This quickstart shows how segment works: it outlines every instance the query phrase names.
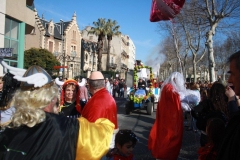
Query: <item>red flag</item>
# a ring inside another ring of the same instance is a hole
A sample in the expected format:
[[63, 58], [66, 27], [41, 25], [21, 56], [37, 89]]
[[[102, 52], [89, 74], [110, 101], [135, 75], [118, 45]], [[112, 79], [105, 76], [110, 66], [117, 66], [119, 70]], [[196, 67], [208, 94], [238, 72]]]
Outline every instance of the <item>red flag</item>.
[[150, 21], [152, 22], [156, 22], [162, 20], [170, 20], [172, 19], [179, 13], [185, 2], [185, 0], [152, 0], [152, 4], [150, 16]]

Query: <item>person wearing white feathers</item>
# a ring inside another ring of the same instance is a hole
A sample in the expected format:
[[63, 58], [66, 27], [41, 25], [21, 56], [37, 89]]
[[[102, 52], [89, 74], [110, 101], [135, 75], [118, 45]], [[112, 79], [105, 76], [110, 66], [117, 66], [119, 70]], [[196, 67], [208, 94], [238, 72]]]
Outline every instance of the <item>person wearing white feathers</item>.
[[95, 123], [91, 123], [83, 117], [77, 118], [68, 118], [65, 116], [54, 114], [54, 110], [58, 105], [58, 88], [46, 71], [38, 66], [33, 66], [26, 70], [20, 69], [25, 72], [19, 72], [16, 68], [8, 66], [6, 63], [3, 63], [6, 68], [10, 70], [11, 73], [15, 74], [15, 78], [22, 82], [19, 90], [17, 90], [13, 98], [13, 105], [16, 111], [12, 116], [10, 123], [0, 135], [0, 159], [3, 160], [15, 159], [22, 160], [35, 160], [46, 159], [57, 160], [61, 159], [74, 160], [97, 160], [107, 153], [112, 137], [114, 128], [114, 124], [104, 118], [99, 118]]

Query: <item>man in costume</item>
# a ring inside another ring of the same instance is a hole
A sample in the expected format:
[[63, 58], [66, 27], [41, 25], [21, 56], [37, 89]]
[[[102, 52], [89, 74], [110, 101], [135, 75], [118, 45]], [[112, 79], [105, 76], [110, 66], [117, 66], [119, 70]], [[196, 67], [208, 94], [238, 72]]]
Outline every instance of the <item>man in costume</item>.
[[[183, 75], [177, 72], [174, 72], [166, 79], [162, 85], [162, 91], [161, 89], [160, 99], [158, 103], [155, 123], [154, 124], [150, 132], [148, 143], [148, 147], [152, 152], [153, 157], [160, 159], [164, 159], [173, 160], [177, 159], [181, 146], [182, 142], [183, 130], [183, 112], [182, 107], [181, 100], [185, 98], [187, 94], [187, 92], [184, 86], [184, 80]], [[186, 104], [183, 105], [186, 106]]]
[[47, 72], [38, 66], [32, 66], [27, 70], [14, 68], [4, 63], [4, 67], [8, 68], [15, 76], [13, 77], [22, 82], [19, 90], [17, 90], [13, 98], [13, 105], [16, 111], [12, 116], [11, 122], [7, 128], [0, 134], [0, 160], [11, 160], [15, 159], [22, 160], [41, 160], [45, 159], [58, 160], [97, 160], [107, 153], [112, 138], [114, 126], [109, 120], [102, 118], [95, 121], [95, 123], [91, 123], [82, 117], [77, 119], [73, 118], [68, 118], [64, 116], [52, 113], [58, 105], [58, 89]]
[[[117, 108], [116, 103], [114, 99], [105, 88], [105, 81], [103, 76], [101, 72], [97, 71], [93, 71], [89, 78], [89, 89], [93, 96], [91, 98], [85, 106], [83, 110], [82, 111], [82, 116], [91, 122], [95, 122], [97, 119], [102, 118], [106, 118], [110, 120], [115, 126], [114, 135], [117, 133], [118, 129], [117, 112]], [[114, 148], [114, 137], [113, 135], [113, 140], [111, 144], [110, 148]]]
[[[228, 97], [228, 109], [231, 114], [231, 117], [227, 125], [224, 137], [221, 145], [218, 152], [216, 160], [224, 160], [228, 159], [235, 160], [240, 159], [240, 137], [239, 139], [240, 131], [240, 113], [236, 100], [238, 100], [234, 97], [239, 96], [240, 96], [240, 82], [239, 84], [240, 76], [240, 50], [229, 57], [230, 66], [229, 69], [228, 73], [230, 73], [229, 80], [228, 78], [228, 83], [233, 85], [230, 87], [226, 87], [226, 94], [229, 94], [234, 87], [235, 96], [233, 93], [232, 97]], [[234, 108], [229, 108], [232, 107], [235, 106]]]
[[141, 77], [139, 78], [138, 87], [140, 89], [146, 89], [146, 83]]

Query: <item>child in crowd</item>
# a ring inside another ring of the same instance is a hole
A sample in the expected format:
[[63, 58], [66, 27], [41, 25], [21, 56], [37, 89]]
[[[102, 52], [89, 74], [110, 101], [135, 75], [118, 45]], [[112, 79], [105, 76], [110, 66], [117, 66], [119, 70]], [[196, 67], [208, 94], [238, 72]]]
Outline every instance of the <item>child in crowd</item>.
[[199, 156], [198, 159], [201, 160], [214, 160], [216, 159], [216, 155], [219, 148], [219, 146], [223, 137], [225, 130], [225, 125], [224, 121], [219, 118], [213, 118], [209, 120], [208, 120], [206, 128], [207, 138], [208, 138], [208, 142], [205, 146], [201, 147], [198, 151]]
[[115, 141], [115, 148], [111, 149], [107, 155], [108, 156], [106, 156], [108, 160], [132, 160], [134, 159], [133, 156], [132, 152], [138, 140], [138, 139], [134, 133], [130, 130], [129, 130], [123, 129], [125, 130], [118, 130], [120, 131], [116, 134]]

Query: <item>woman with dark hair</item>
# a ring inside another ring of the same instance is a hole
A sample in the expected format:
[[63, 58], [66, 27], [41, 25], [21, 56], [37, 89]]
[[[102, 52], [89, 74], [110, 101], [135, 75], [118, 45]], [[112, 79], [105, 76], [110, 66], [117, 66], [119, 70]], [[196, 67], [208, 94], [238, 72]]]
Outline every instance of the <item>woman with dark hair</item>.
[[11, 105], [12, 99], [16, 90], [20, 87], [20, 82], [12, 77], [14, 77], [14, 75], [10, 73], [6, 73], [3, 78], [2, 76], [0, 79], [0, 91], [1, 95], [0, 102], [0, 130], [4, 129], [6, 125], [7, 126], [10, 123], [12, 114], [15, 112], [15, 108]]
[[201, 130], [201, 134], [200, 141], [201, 146], [203, 146], [207, 143], [207, 139], [206, 130], [207, 121], [212, 118], [218, 118], [222, 119], [225, 123], [227, 123], [229, 116], [228, 117], [227, 102], [227, 97], [225, 94], [225, 86], [222, 84], [218, 82], [215, 82], [212, 86], [209, 92], [208, 98], [199, 103], [199, 105], [198, 105], [191, 111], [193, 116], [197, 121], [196, 120], [196, 125], [199, 130]]
[[[200, 96], [201, 98], [199, 90], [199, 85], [196, 83], [190, 83], [190, 90], [192, 90], [196, 93], [194, 94], [197, 95], [197, 103], [195, 104], [191, 104], [191, 108], [193, 108], [197, 105], [198, 105], [201, 99]], [[196, 121], [194, 117], [190, 114], [189, 121], [190, 126], [189, 126], [187, 130], [190, 131], [192, 131], [197, 132]], [[189, 113], [191, 113], [190, 111]]]
[[208, 120], [206, 128], [207, 137], [208, 141], [206, 145], [198, 150], [199, 157], [197, 158], [200, 160], [212, 160], [216, 159], [216, 156], [220, 146], [222, 140], [225, 132], [225, 125], [224, 121], [218, 118], [214, 118], [209, 120]]

